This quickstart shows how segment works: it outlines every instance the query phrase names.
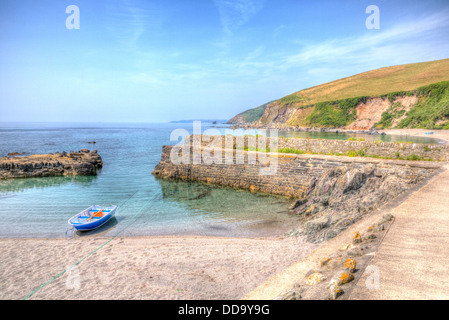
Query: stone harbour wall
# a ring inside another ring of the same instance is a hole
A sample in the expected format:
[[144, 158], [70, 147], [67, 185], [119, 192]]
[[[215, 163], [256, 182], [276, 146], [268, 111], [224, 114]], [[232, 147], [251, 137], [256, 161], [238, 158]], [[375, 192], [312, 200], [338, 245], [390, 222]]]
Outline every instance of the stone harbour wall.
[[223, 149], [203, 145], [187, 143], [183, 145], [171, 146], [164, 146], [161, 160], [152, 173], [161, 179], [173, 179], [199, 182], [233, 188], [284, 196], [294, 199], [290, 209], [290, 214], [298, 216], [301, 221], [297, 229], [292, 230], [285, 235], [289, 236], [303, 235], [310, 241], [317, 243], [333, 238], [365, 215], [379, 208], [405, 192], [417, 187], [442, 169], [447, 162], [392, 160], [358, 157], [335, 156], [311, 154], [291, 154], [271, 153], [233, 149]]
[[168, 179], [177, 179], [189, 181], [196, 181], [247, 190], [285, 196], [293, 198], [301, 198], [305, 197], [313, 181], [318, 180], [329, 170], [345, 167], [354, 170], [364, 170], [369, 167], [374, 167], [378, 175], [382, 175], [391, 173], [400, 174], [412, 178], [419, 173], [415, 172], [439, 167], [438, 163], [432, 162], [389, 160], [382, 160], [370, 158], [359, 158], [313, 155], [279, 154], [271, 154], [250, 151], [223, 149], [197, 148], [190, 147], [183, 149], [190, 154], [184, 163], [174, 164], [170, 156], [177, 153], [181, 154], [180, 147], [164, 145], [161, 160], [152, 173], [158, 177]]
[[272, 150], [276, 145], [278, 149], [293, 149], [302, 151], [306, 153], [319, 154], [347, 154], [351, 152], [365, 155], [369, 157], [398, 158], [407, 159], [407, 157], [437, 161], [449, 161], [449, 144], [425, 144], [413, 143], [381, 142], [340, 140], [318, 139], [290, 138], [268, 138], [261, 136], [221, 136], [195, 135], [186, 137], [185, 143], [196, 146], [226, 148], [241, 148], [250, 147], [263, 149], [272, 146]]

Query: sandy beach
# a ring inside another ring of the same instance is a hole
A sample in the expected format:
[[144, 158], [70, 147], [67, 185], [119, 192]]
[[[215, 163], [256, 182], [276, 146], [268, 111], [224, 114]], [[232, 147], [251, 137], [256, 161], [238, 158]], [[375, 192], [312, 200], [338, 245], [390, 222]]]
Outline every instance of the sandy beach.
[[149, 299], [153, 300], [168, 299], [239, 299], [265, 281], [311, 252], [316, 246], [306, 242], [300, 238], [288, 238], [282, 239], [270, 238], [260, 239], [224, 238], [185, 236], [166, 237], [115, 238], [105, 245], [109, 238], [67, 240], [63, 239], [0, 239], [0, 299], [23, 299], [41, 286], [84, 258], [81, 262], [34, 293], [26, 299]]
[[[449, 130], [440, 130], [420, 129], [386, 129], [381, 131], [387, 133], [385, 134], [394, 135], [406, 135], [420, 137], [433, 138], [443, 140], [447, 142], [449, 142]], [[426, 134], [426, 132], [435, 132], [432, 134]]]

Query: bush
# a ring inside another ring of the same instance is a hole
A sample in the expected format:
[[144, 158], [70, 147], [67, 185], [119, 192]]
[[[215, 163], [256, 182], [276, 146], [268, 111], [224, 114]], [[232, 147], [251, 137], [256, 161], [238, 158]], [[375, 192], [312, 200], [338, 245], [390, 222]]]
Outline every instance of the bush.
[[415, 161], [420, 160], [422, 159], [418, 156], [414, 154], [411, 155], [406, 157], [406, 160]]

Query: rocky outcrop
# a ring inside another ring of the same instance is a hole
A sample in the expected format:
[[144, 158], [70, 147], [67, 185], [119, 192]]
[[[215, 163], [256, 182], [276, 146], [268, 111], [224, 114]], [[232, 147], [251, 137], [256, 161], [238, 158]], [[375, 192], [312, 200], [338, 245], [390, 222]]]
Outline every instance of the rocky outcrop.
[[85, 149], [75, 152], [71, 151], [70, 153], [65, 152], [45, 155], [35, 155], [20, 157], [8, 157], [0, 158], [0, 179], [24, 178], [56, 176], [81, 175], [95, 175], [98, 169], [102, 168], [103, 164], [101, 157], [96, 150], [92, 151]]
[[[343, 166], [329, 169], [320, 177], [313, 178], [306, 192], [306, 196], [293, 206], [292, 213], [304, 218], [303, 222], [295, 233], [305, 235], [313, 242], [320, 242], [333, 238], [366, 215], [385, 204], [431, 175], [430, 171], [423, 168], [413, 168], [406, 166], [388, 166], [371, 164], [361, 168], [350, 166]], [[354, 244], [358, 243], [360, 236], [354, 235]]]

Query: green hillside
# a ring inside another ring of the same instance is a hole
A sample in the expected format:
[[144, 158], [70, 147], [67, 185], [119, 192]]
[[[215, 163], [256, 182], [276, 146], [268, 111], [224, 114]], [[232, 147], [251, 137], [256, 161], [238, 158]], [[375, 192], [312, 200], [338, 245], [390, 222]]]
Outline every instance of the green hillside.
[[332, 101], [363, 96], [380, 96], [392, 92], [413, 90], [420, 87], [443, 81], [449, 80], [449, 59], [435, 61], [402, 65], [377, 69], [327, 83], [303, 90], [297, 92], [282, 98], [276, 102], [280, 107], [286, 105], [304, 106], [326, 101]]
[[255, 108], [251, 109], [250, 109], [239, 114], [228, 121], [229, 124], [241, 123], [243, 122], [247, 123], [251, 123], [259, 120], [265, 111], [268, 105], [277, 100], [274, 100]]
[[[435, 61], [402, 65], [377, 69], [327, 83], [296, 92], [280, 99], [260, 107], [246, 111], [240, 114], [240, 120], [251, 122], [257, 121], [261, 124], [280, 123], [290, 126], [344, 127], [361, 120], [360, 115], [356, 108], [375, 97], [380, 97], [385, 101], [389, 100], [390, 105], [380, 104], [371, 106], [373, 117], [367, 117], [374, 121], [377, 128], [388, 128], [392, 127], [403, 128], [446, 128], [449, 120], [448, 107], [449, 59]], [[401, 105], [399, 97], [413, 97], [413, 105]]]

